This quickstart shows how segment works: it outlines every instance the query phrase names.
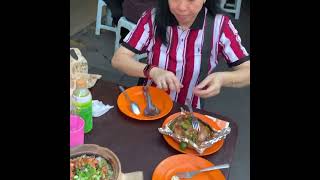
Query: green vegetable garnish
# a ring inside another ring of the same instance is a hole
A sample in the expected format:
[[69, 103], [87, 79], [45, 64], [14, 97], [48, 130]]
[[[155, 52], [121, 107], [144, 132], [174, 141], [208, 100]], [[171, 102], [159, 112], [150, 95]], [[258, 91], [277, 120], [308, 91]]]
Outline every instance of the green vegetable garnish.
[[180, 146], [179, 146], [181, 150], [183, 150], [184, 151], [187, 147], [187, 143], [183, 142], [180, 142]]
[[[91, 166], [90, 164], [86, 163], [80, 167], [79, 167], [75, 169], [75, 173], [73, 179], [76, 180], [98, 180], [105, 179], [107, 175], [109, 180], [111, 178], [113, 177], [113, 171], [112, 167], [104, 158], [98, 157], [95, 159], [99, 162], [95, 165], [96, 167]], [[107, 174], [105, 174], [102, 170], [104, 167], [107, 168]], [[96, 158], [94, 157], [89, 157], [84, 155], [82, 158]], [[77, 160], [80, 161], [81, 159]]]
[[191, 116], [187, 118], [187, 120], [191, 125], [192, 123], [192, 117]]
[[194, 133], [191, 137], [191, 140], [195, 143], [196, 143], [197, 137], [196, 133], [195, 135]]
[[181, 127], [185, 130], [189, 129], [191, 125], [192, 124], [186, 123], [188, 122], [183, 122], [182, 124], [181, 122]]
[[173, 132], [174, 125], [176, 122], [175, 121], [173, 122], [169, 125], [170, 130], [172, 130]]

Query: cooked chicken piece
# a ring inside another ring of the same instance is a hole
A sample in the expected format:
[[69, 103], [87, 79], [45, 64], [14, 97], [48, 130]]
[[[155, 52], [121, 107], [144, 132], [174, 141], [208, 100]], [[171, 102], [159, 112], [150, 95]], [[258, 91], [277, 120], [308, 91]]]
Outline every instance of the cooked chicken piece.
[[185, 138], [189, 139], [195, 143], [197, 144], [201, 144], [203, 142], [212, 138], [214, 133], [211, 128], [200, 120], [199, 121], [200, 126], [200, 130], [199, 132], [194, 129], [193, 130], [190, 113], [186, 113], [178, 117], [174, 120], [173, 128], [172, 129], [175, 134]]

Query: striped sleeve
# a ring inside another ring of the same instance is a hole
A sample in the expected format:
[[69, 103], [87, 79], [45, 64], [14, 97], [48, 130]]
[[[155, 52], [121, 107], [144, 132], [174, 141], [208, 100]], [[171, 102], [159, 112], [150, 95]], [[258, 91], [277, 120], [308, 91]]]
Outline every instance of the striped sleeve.
[[141, 54], [146, 52], [147, 47], [153, 35], [153, 28], [152, 22], [153, 10], [151, 9], [144, 12], [134, 28], [130, 31], [124, 39], [122, 45], [137, 54]]
[[238, 65], [248, 60], [249, 60], [249, 55], [248, 53], [241, 43], [241, 39], [237, 31], [229, 18], [230, 17], [224, 16], [222, 21], [223, 21], [219, 42], [219, 52], [222, 52], [222, 54], [227, 62], [229, 67], [237, 66]]

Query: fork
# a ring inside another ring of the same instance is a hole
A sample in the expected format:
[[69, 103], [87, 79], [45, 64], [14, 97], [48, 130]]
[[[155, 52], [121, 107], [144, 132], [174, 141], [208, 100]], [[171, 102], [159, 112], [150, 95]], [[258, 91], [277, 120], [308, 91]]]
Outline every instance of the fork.
[[191, 114], [192, 120], [192, 125], [193, 129], [198, 130], [196, 131], [200, 131], [200, 126], [198, 120], [196, 120], [194, 116], [192, 107], [191, 102], [192, 101], [188, 98], [187, 100], [186, 98], [187, 105]]
[[147, 116], [155, 116], [159, 114], [160, 112], [160, 110], [152, 103], [150, 93], [149, 95], [149, 90], [148, 88], [150, 87], [146, 86], [143, 86], [143, 91], [146, 98], [147, 104], [146, 108], [144, 110], [144, 115]]
[[220, 169], [228, 168], [231, 166], [228, 164], [224, 164], [220, 165], [215, 165], [204, 169], [192, 171], [190, 172], [181, 172], [176, 174], [176, 176], [178, 176], [180, 178], [184, 178], [188, 179], [191, 178], [196, 175], [202, 172], [210, 171]]

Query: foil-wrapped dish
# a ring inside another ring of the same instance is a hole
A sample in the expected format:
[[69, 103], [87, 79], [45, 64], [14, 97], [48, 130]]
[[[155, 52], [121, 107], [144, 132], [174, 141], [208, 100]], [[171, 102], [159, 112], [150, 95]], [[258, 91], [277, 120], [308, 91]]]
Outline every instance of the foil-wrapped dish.
[[198, 131], [192, 127], [192, 118], [191, 113], [181, 109], [180, 115], [175, 118], [169, 122], [163, 127], [159, 128], [158, 129], [161, 134], [166, 135], [172, 137], [175, 141], [179, 143], [179, 147], [183, 152], [186, 148], [190, 148], [196, 150], [200, 155], [208, 148], [212, 146], [217, 142], [221, 140], [226, 138], [226, 136], [230, 133], [231, 129], [230, 127], [226, 127], [221, 129], [219, 128], [215, 128], [211, 126], [202, 120], [197, 118], [200, 126], [200, 130]]

